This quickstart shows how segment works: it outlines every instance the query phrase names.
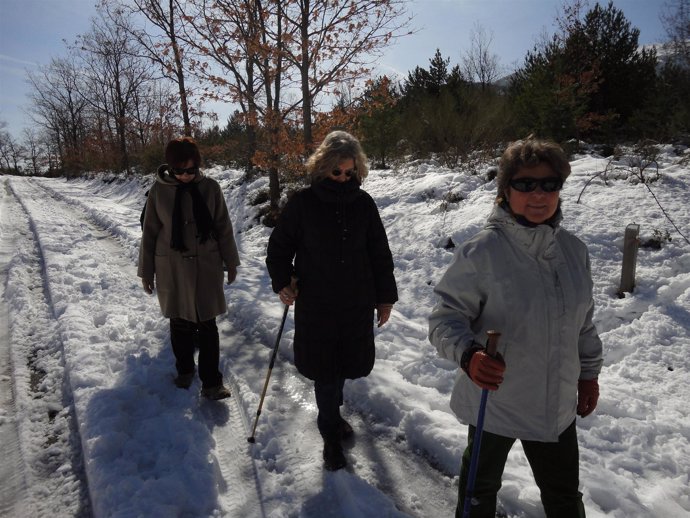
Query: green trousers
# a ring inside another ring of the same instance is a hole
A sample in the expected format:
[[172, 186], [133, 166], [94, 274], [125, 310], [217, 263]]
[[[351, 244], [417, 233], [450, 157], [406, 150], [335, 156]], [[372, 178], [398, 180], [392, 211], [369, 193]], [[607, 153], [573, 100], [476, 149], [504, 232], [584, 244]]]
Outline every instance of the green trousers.
[[[585, 518], [585, 512], [581, 494], [578, 489], [579, 483], [579, 454], [575, 422], [575, 420], [559, 437], [558, 442], [521, 441], [523, 449], [531, 467], [536, 483], [540, 490], [543, 507], [548, 518]], [[501, 480], [507, 456], [516, 439], [497, 435], [484, 431], [482, 435], [480, 452], [470, 514], [470, 518], [495, 518], [497, 494], [501, 486]], [[473, 445], [476, 428], [469, 425], [468, 444], [462, 458], [458, 503], [455, 514], [456, 518], [462, 518], [465, 495]]]

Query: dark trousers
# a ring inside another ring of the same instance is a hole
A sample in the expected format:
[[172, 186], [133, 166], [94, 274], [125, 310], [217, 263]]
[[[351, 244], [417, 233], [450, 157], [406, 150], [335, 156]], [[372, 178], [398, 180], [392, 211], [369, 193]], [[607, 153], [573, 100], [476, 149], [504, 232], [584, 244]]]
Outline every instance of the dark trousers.
[[186, 374], [191, 373], [195, 370], [194, 354], [197, 343], [199, 348], [198, 362], [199, 366], [199, 374], [203, 388], [211, 388], [222, 384], [222, 375], [219, 370], [219, 336], [215, 318], [207, 321], [199, 322], [193, 322], [178, 318], [171, 318], [170, 322], [171, 342], [176, 361], [177, 374]]
[[315, 391], [315, 395], [318, 411], [317, 424], [320, 432], [324, 440], [340, 440], [340, 427], [342, 420], [340, 413], [340, 407], [343, 403], [343, 397], [344, 379], [340, 379], [332, 382], [324, 382], [316, 381], [314, 385]]
[[[535, 480], [540, 490], [543, 507], [548, 518], [585, 518], [585, 512], [579, 489], [579, 454], [575, 421], [559, 436], [558, 442], [551, 443], [521, 440], [523, 449], [532, 469]], [[470, 514], [471, 518], [494, 518], [498, 491], [501, 486], [501, 479], [508, 454], [516, 439], [496, 435], [483, 431], [480, 452]], [[461, 468], [458, 505], [456, 509], [456, 518], [462, 517], [466, 489], [472, 450], [476, 428], [470, 425], [468, 445], [463, 455]]]

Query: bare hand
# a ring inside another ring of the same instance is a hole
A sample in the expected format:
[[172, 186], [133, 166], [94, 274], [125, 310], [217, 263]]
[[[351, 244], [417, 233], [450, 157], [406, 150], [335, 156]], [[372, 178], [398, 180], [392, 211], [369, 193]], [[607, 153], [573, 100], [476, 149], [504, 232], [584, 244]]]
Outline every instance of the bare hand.
[[288, 305], [292, 305], [298, 296], [299, 290], [297, 287], [297, 278], [293, 277], [291, 281], [290, 285], [286, 286], [280, 290], [279, 295], [280, 299], [282, 303]]
[[377, 304], [376, 308], [378, 327], [383, 326], [389, 319], [393, 308], [393, 304], [385, 303]]
[[594, 410], [596, 408], [599, 396], [599, 389], [598, 380], [597, 378], [589, 380], [578, 380], [578, 395], [577, 414], [582, 417], [585, 417], [591, 414]]
[[142, 277], [142, 284], [144, 291], [148, 294], [152, 294], [154, 289], [154, 283], [153, 279], [143, 279]]

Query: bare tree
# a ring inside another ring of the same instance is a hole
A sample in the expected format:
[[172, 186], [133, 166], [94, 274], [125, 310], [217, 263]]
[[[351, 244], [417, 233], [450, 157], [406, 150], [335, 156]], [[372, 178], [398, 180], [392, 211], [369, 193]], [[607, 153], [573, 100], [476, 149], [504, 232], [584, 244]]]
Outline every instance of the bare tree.
[[44, 148], [43, 141], [37, 131], [33, 128], [28, 128], [23, 131], [23, 141], [27, 156], [26, 157], [31, 165], [31, 170], [33, 175], [39, 175], [41, 162], [44, 155]]
[[134, 101], [128, 129], [132, 139], [139, 148], [144, 148], [154, 142], [162, 145], [175, 136], [179, 130], [179, 106], [177, 106], [177, 96], [170, 88], [167, 82], [156, 81], [148, 83], [134, 93]]
[[[114, 23], [118, 25], [136, 40], [144, 56], [160, 66], [161, 74], [175, 84], [179, 97], [180, 110], [184, 128], [184, 135], [192, 136], [192, 125], [190, 113], [190, 105], [185, 66], [185, 46], [178, 36], [178, 32], [182, 29], [186, 19], [183, 7], [177, 0], [131, 0], [127, 2], [121, 0], [117, 3], [107, 0], [101, 0], [101, 6]], [[141, 26], [133, 21], [129, 21], [132, 16], [140, 16], [152, 26]]]
[[[206, 100], [227, 102], [237, 105], [249, 131], [246, 167], [251, 169], [251, 161], [257, 148], [256, 133], [261, 121], [266, 118], [268, 107], [274, 107], [280, 98], [280, 86], [281, 74], [270, 73], [273, 68], [265, 69], [263, 76], [259, 69], [259, 62], [272, 63], [272, 51], [266, 48], [261, 33], [261, 28], [269, 15], [264, 9], [261, 1], [251, 0], [188, 0], [186, 4], [185, 31], [183, 38], [186, 44], [194, 49], [194, 54], [188, 56], [192, 73], [204, 84], [202, 97]], [[278, 96], [273, 96], [271, 77], [276, 79]]]
[[668, 0], [664, 5], [663, 9], [660, 16], [670, 41], [670, 46], [674, 54], [685, 66], [690, 67], [690, 0]]
[[404, 35], [410, 19], [405, 17], [405, 2], [401, 0], [360, 0], [356, 2], [344, 0], [285, 0], [283, 10], [287, 24], [286, 33], [298, 36], [290, 39], [284, 47], [286, 62], [299, 70], [303, 134], [306, 148], [310, 148], [313, 140], [312, 129], [313, 116], [312, 111], [321, 94], [335, 94], [337, 85], [354, 81], [368, 76], [370, 71], [368, 67], [388, 44], [394, 39]]
[[12, 162], [12, 149], [15, 145], [12, 137], [10, 133], [6, 131], [7, 123], [6, 121], [0, 121], [0, 170], [5, 170], [10, 171], [12, 168], [11, 164]]
[[[261, 130], [266, 139], [260, 143], [249, 138], [252, 162], [268, 169], [272, 207], [277, 208], [279, 198], [278, 169], [286, 164], [299, 162], [311, 145], [313, 134], [314, 107], [331, 95], [332, 102], [339, 86], [363, 77], [368, 73], [367, 66], [391, 39], [400, 36], [408, 20], [399, 21], [404, 9], [403, 0], [366, 0], [355, 2], [346, 0], [188, 0], [185, 42], [195, 48], [192, 71], [210, 87], [205, 94], [210, 98], [226, 100], [238, 104], [248, 126], [253, 131]], [[301, 142], [294, 137], [301, 130], [303, 137]]]
[[[278, 141], [283, 125], [296, 105], [283, 105], [283, 88], [288, 77], [283, 65], [282, 47], [284, 39], [289, 36], [283, 33], [282, 0], [267, 0], [268, 8], [259, 0], [189, 0], [185, 42], [196, 50], [191, 69], [205, 84], [205, 98], [230, 102], [238, 105], [248, 132], [245, 161], [247, 171], [257, 164], [268, 170], [271, 208], [277, 210], [280, 194], [280, 188], [278, 175], [280, 147]], [[259, 133], [265, 136], [266, 146], [259, 147]]]
[[150, 61], [141, 58], [134, 42], [129, 38], [130, 32], [124, 29], [125, 20], [115, 23], [108, 17], [103, 16], [93, 20], [90, 32], [79, 37], [78, 43], [82, 52], [82, 61], [84, 65], [85, 78], [88, 88], [82, 91], [83, 97], [99, 115], [99, 125], [114, 123], [115, 136], [122, 170], [129, 172], [130, 164], [128, 145], [128, 129], [135, 104], [145, 86], [153, 80]]
[[465, 54], [463, 61], [463, 69], [466, 79], [480, 84], [482, 90], [486, 90], [499, 76], [499, 60], [496, 54], [491, 52], [491, 45], [493, 42], [493, 32], [487, 32], [483, 26], [476, 24], [470, 33], [470, 48]]
[[79, 91], [84, 88], [80, 80], [80, 74], [75, 64], [74, 56], [64, 58], [53, 58], [49, 64], [35, 73], [29, 73], [27, 77], [32, 90], [30, 94], [31, 104], [29, 111], [32, 120], [48, 133], [59, 162], [55, 167], [59, 167], [70, 173], [76, 173], [82, 169], [83, 147], [86, 131], [85, 118], [88, 104]]

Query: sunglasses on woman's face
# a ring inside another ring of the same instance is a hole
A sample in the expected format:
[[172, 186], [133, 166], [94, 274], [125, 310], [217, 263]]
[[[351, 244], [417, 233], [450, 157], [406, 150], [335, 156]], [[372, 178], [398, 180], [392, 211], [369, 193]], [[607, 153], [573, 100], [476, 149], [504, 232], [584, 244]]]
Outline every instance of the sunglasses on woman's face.
[[331, 174], [336, 177], [338, 177], [342, 174], [343, 174], [348, 177], [352, 177], [357, 171], [357, 168], [353, 168], [343, 171], [337, 168], [333, 170]]
[[191, 166], [193, 167], [185, 168], [171, 168], [171, 172], [172, 171], [174, 175], [179, 176], [185, 174], [191, 175], [194, 176], [199, 173], [199, 167], [197, 166]]
[[526, 193], [535, 191], [539, 187], [543, 192], [550, 193], [556, 192], [561, 190], [563, 186], [563, 181], [559, 178], [553, 177], [539, 179], [531, 178], [522, 178], [511, 180], [509, 182], [510, 187], [516, 190], [516, 191]]

